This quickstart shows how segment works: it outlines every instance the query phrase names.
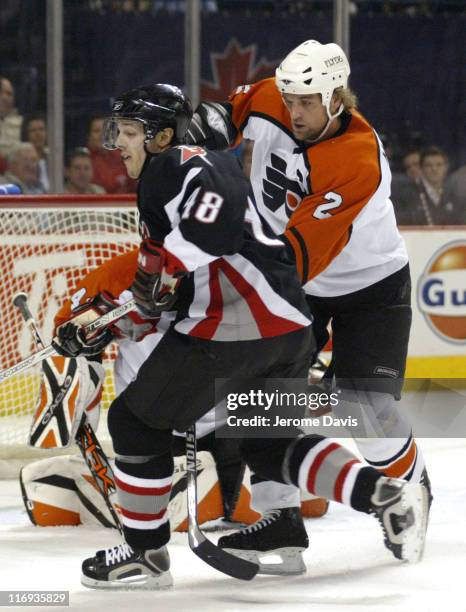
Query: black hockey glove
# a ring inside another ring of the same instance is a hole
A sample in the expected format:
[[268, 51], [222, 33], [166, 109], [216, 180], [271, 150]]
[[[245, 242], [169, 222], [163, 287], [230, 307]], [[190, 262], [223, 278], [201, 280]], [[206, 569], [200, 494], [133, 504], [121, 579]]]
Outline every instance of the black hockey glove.
[[231, 116], [231, 105], [227, 103], [207, 102], [201, 102], [195, 111], [187, 132], [186, 139], [186, 144], [197, 145], [212, 150], [225, 150], [234, 142], [237, 134], [237, 130], [233, 123]]
[[166, 269], [166, 256], [162, 245], [149, 238], [143, 241], [140, 246], [138, 260], [138, 266], [134, 280], [130, 288], [138, 307], [146, 317], [159, 317], [162, 312], [172, 310], [176, 300], [176, 290], [182, 277], [187, 273], [179, 270], [173, 274], [169, 274]]
[[106, 328], [95, 331], [89, 337], [85, 335], [84, 327], [103, 315], [114, 307], [114, 303], [109, 300], [108, 302], [99, 295], [92, 300], [81, 305], [72, 311], [72, 315], [70, 319], [58, 327], [55, 336], [52, 341], [52, 345], [59, 354], [66, 357], [77, 357], [79, 354], [87, 357], [94, 357], [99, 355], [114, 338], [114, 335], [111, 329]]

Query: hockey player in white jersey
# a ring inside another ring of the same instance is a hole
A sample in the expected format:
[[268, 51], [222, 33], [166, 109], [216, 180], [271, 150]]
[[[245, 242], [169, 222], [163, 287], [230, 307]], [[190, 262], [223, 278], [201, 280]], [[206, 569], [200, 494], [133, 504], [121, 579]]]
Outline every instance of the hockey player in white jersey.
[[[245, 138], [253, 141], [251, 180], [258, 209], [275, 233], [284, 240], [295, 263], [312, 312], [318, 352], [328, 340], [327, 326], [331, 320], [333, 333], [333, 370], [338, 387], [345, 391], [346, 402], [339, 402], [335, 417], [364, 413], [371, 423], [374, 432], [370, 438], [361, 430], [351, 432], [365, 461], [387, 475], [425, 484], [431, 490], [421, 451], [413, 438], [411, 427], [398, 403], [404, 378], [411, 317], [410, 297], [411, 287], [407, 251], [397, 228], [390, 196], [390, 169], [379, 138], [368, 122], [356, 109], [356, 97], [348, 87], [350, 67], [343, 50], [336, 44], [321, 44], [310, 39], [291, 51], [277, 69], [275, 77], [252, 84], [240, 85], [225, 103], [201, 103], [195, 113], [188, 134], [188, 142], [214, 149], [223, 149]], [[278, 484], [271, 486], [256, 475], [252, 488], [254, 505], [266, 513], [268, 520], [259, 522], [256, 527], [221, 539], [220, 545], [239, 554], [274, 553], [278, 547], [306, 545], [304, 538], [287, 538], [287, 532], [298, 533], [297, 490]]]

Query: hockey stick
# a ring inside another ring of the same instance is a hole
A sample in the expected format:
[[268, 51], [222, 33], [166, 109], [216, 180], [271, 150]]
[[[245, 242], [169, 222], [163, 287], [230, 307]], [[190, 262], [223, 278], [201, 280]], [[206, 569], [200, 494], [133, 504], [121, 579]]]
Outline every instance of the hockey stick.
[[[86, 419], [84, 414], [76, 435], [76, 443], [100, 492], [105, 503], [120, 533], [123, 533], [121, 522], [110, 500], [110, 494], [116, 491], [116, 487], [113, 472], [108, 459], [101, 446], [93, 429]], [[43, 349], [44, 344], [34, 319], [29, 309], [27, 302], [27, 295], [24, 293], [17, 293], [13, 299], [13, 304], [20, 312], [30, 330], [36, 344], [39, 349]]]
[[[10, 367], [0, 371], [0, 383], [7, 379], [36, 365], [45, 359], [53, 355], [57, 354], [52, 345], [45, 347], [14, 365]], [[132, 299], [110, 311], [84, 327], [85, 334], [88, 334], [99, 329], [109, 326], [109, 325], [137, 308], [135, 301]], [[20, 295], [26, 295], [21, 293], [14, 297], [14, 300]]]
[[191, 550], [207, 564], [225, 574], [241, 580], [252, 580], [259, 570], [258, 565], [228, 553], [208, 540], [202, 532], [199, 526], [197, 516], [197, 468], [196, 435], [195, 424], [186, 431], [186, 454], [187, 476], [187, 498], [188, 520], [188, 539]]

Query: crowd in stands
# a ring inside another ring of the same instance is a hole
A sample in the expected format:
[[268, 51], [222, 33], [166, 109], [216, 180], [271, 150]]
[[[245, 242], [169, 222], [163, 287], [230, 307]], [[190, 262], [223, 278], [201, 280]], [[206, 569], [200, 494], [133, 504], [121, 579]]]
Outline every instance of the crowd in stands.
[[[267, 14], [297, 14], [313, 12], [329, 11], [333, 10], [333, 0], [200, 0], [201, 10], [205, 13], [223, 13], [242, 12], [248, 14], [255, 14], [259, 12]], [[386, 14], [403, 13], [413, 16], [420, 15], [431, 15], [446, 12], [459, 11], [463, 13], [465, 9], [464, 0], [351, 0], [350, 5], [350, 12], [355, 15], [359, 10], [375, 13], [382, 13]], [[155, 14], [161, 11], [170, 13], [184, 12], [187, 0], [83, 0], [80, 4], [81, 9], [86, 9], [103, 14], [114, 13]]]
[[[15, 89], [13, 83], [5, 77], [0, 76], [0, 185], [11, 184], [18, 186], [21, 193], [36, 195], [50, 193], [50, 181], [48, 166], [47, 126], [45, 116], [39, 113], [23, 116], [17, 112], [15, 100]], [[64, 172], [65, 182], [65, 192], [74, 194], [131, 193], [136, 192], [136, 182], [128, 177], [118, 151], [109, 151], [102, 146], [101, 141], [104, 117], [92, 117], [89, 122], [86, 146], [75, 147], [67, 154]]]
[[[407, 147], [396, 160], [389, 140], [383, 137], [384, 147], [393, 169], [392, 198], [399, 225], [447, 225], [466, 224], [466, 165], [450, 173], [448, 155], [437, 146]], [[37, 113], [24, 117], [18, 113], [15, 103], [15, 89], [13, 83], [5, 77], [0, 76], [0, 185], [11, 184], [16, 185], [22, 194], [45, 194], [50, 192], [50, 181], [47, 164], [48, 155], [46, 119], [44, 115]], [[66, 156], [65, 177], [65, 192], [73, 194], [134, 193], [136, 189], [136, 182], [128, 177], [119, 152], [105, 149], [102, 144], [104, 117], [96, 116], [89, 120], [86, 145], [73, 148]], [[245, 142], [236, 153], [241, 158], [245, 172], [249, 174], [253, 142]]]
[[406, 150], [401, 159], [403, 172], [393, 172], [391, 198], [393, 202], [397, 219], [399, 225], [447, 225], [466, 224], [466, 165], [449, 174], [449, 162], [447, 154], [437, 146], [428, 146], [420, 149]]

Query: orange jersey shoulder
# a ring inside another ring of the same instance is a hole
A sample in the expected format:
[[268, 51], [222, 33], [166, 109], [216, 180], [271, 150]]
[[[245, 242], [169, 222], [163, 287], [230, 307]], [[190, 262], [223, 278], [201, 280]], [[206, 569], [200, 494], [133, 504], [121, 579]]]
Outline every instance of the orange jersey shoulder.
[[232, 116], [233, 122], [237, 129], [242, 131], [250, 115], [266, 115], [267, 117], [291, 130], [291, 126], [290, 117], [282, 100], [281, 95], [276, 86], [274, 78], [268, 78], [251, 85], [246, 85], [240, 86], [229, 96], [229, 101], [232, 106]]
[[64, 303], [55, 318], [55, 325], [56, 327], [69, 319], [72, 309], [96, 295], [102, 291], [106, 291], [117, 298], [124, 290], [129, 288], [134, 278], [137, 267], [138, 248], [129, 252], [112, 258], [87, 274], [76, 286], [73, 290], [72, 297]]
[[353, 222], [375, 193], [381, 180], [381, 171], [379, 159], [379, 147], [376, 135], [371, 127], [359, 113], [353, 113], [346, 131], [340, 135], [321, 142], [308, 148], [306, 152], [306, 159], [309, 169], [309, 186], [310, 194], [303, 199], [290, 218], [285, 235], [292, 246], [296, 256], [297, 266], [303, 284], [324, 270], [346, 245], [350, 237]]
[[[377, 141], [374, 131], [367, 121], [358, 113], [353, 111], [349, 124], [344, 133], [336, 137], [325, 140], [307, 149], [307, 158], [310, 170], [311, 190], [314, 194], [326, 192], [336, 186], [343, 186], [349, 183], [354, 194], [353, 199], [357, 199], [364, 196], [368, 191], [374, 190], [380, 179], [379, 152]], [[365, 179], [357, 182], [358, 177]], [[365, 186], [368, 179], [370, 184]]]

